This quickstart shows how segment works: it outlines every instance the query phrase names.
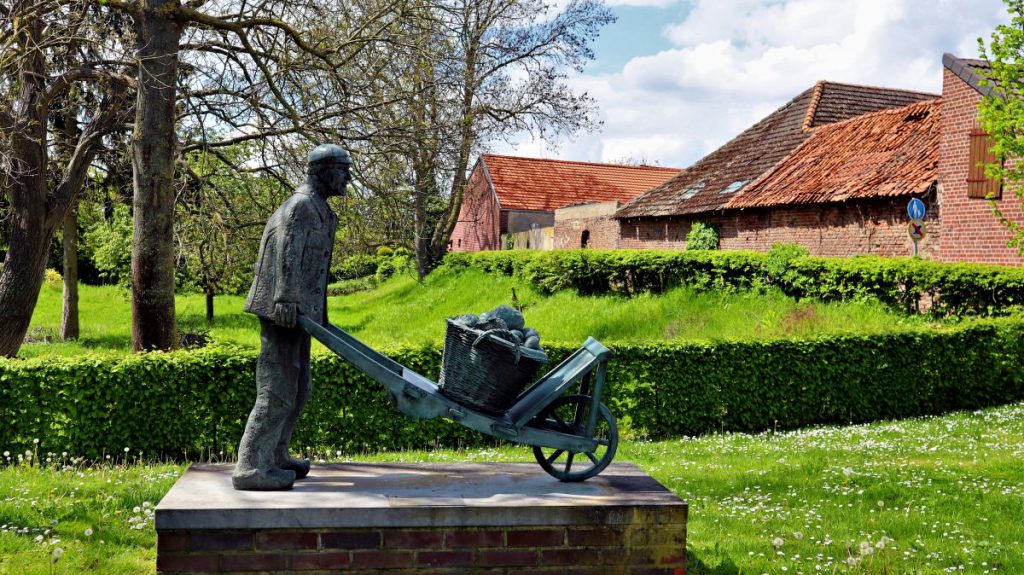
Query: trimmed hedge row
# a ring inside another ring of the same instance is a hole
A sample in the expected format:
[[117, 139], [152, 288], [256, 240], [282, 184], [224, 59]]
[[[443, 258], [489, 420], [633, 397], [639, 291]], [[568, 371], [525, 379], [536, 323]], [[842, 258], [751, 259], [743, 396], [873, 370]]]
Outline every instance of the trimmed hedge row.
[[[980, 321], [944, 330], [915, 331], [867, 336], [833, 336], [807, 340], [782, 340], [705, 344], [614, 345], [609, 377], [611, 394], [607, 401], [623, 427], [640, 437], [662, 438], [722, 431], [759, 431], [831, 423], [840, 424], [932, 414], [991, 406], [1024, 399], [1024, 322], [1002, 319]], [[206, 451], [234, 452], [254, 397], [255, 351], [223, 348], [99, 359], [0, 360], [0, 449], [16, 452], [32, 447], [32, 438], [41, 438], [40, 449], [96, 457], [127, 446], [137, 452], [178, 456]], [[296, 429], [293, 445], [357, 451], [480, 444], [493, 441], [446, 420], [416, 421], [406, 419], [389, 404], [384, 388], [333, 355], [323, 355], [313, 358], [314, 395]], [[430, 347], [392, 351], [393, 358], [428, 376], [437, 377], [442, 350]], [[553, 365], [571, 351], [569, 347], [547, 344]]]
[[844, 300], [871, 297], [908, 312], [926, 308], [935, 315], [999, 315], [1024, 305], [1024, 269], [1017, 267], [959, 263], [942, 263], [919, 259], [860, 256], [848, 258], [784, 257], [785, 248], [770, 252], [718, 251], [617, 250], [499, 251], [449, 254], [445, 260], [447, 266], [455, 270], [469, 268], [521, 277], [546, 294], [563, 289], [574, 289], [583, 294], [608, 293], [632, 294], [643, 291], [661, 291], [681, 284], [703, 289], [778, 287], [792, 297], [827, 300]]

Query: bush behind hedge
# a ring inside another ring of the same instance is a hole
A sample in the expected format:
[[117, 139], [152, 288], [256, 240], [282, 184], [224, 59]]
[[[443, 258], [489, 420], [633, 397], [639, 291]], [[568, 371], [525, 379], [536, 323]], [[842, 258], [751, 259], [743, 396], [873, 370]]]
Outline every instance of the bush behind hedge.
[[875, 298], [895, 308], [910, 312], [926, 310], [935, 315], [1000, 315], [1019, 310], [1024, 302], [1024, 269], [1017, 267], [962, 263], [943, 263], [920, 259], [859, 256], [849, 258], [801, 257], [774, 258], [772, 253], [733, 251], [587, 250], [531, 251], [527, 250], [448, 254], [444, 262], [454, 270], [470, 268], [520, 277], [545, 293], [571, 288], [582, 294], [656, 292], [682, 285], [703, 289], [757, 289], [774, 286], [795, 298], [814, 298], [827, 301]]
[[[610, 395], [607, 402], [625, 430], [640, 437], [662, 438], [722, 431], [757, 431], [792, 428], [814, 424], [842, 424], [980, 408], [1024, 399], [1024, 322], [1005, 319], [980, 321], [944, 330], [913, 331], [867, 336], [831, 336], [808, 340], [741, 341], [694, 345], [661, 343], [615, 345], [609, 371]], [[147, 456], [182, 455], [235, 450], [254, 398], [255, 351], [230, 348], [117, 357], [22, 360], [0, 360], [0, 449], [16, 453], [32, 447], [32, 439], [41, 438], [41, 451], [67, 452], [95, 458], [128, 447]], [[446, 420], [412, 421], [391, 407], [384, 388], [332, 354], [313, 359], [314, 394], [296, 429], [293, 445], [350, 452], [484, 444], [493, 440]], [[428, 347], [391, 350], [390, 356], [432, 379], [439, 372], [441, 349]], [[571, 351], [570, 347], [548, 344], [552, 367]]]

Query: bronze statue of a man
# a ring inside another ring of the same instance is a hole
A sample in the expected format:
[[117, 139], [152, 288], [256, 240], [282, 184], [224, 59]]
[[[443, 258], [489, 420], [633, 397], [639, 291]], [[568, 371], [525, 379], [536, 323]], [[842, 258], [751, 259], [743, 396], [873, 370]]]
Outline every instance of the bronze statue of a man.
[[295, 480], [304, 478], [309, 472], [311, 462], [290, 457], [288, 449], [293, 427], [311, 394], [310, 357], [310, 335], [297, 326], [297, 315], [301, 314], [320, 323], [327, 323], [326, 290], [337, 219], [325, 200], [329, 197], [343, 194], [351, 178], [351, 159], [347, 151], [336, 145], [326, 144], [315, 148], [309, 155], [306, 181], [278, 208], [267, 222], [261, 241], [254, 279], [244, 310], [261, 318], [261, 349], [256, 369], [257, 399], [248, 419], [238, 452], [238, 461], [233, 474], [233, 486], [240, 490], [281, 490], [291, 488]]

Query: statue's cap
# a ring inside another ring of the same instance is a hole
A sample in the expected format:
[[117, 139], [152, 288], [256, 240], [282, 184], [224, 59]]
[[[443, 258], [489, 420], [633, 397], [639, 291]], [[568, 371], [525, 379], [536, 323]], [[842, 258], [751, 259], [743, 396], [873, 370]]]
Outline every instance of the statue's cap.
[[309, 165], [338, 164], [352, 165], [352, 161], [348, 151], [338, 145], [332, 144], [321, 144], [315, 148], [309, 153], [308, 161]]

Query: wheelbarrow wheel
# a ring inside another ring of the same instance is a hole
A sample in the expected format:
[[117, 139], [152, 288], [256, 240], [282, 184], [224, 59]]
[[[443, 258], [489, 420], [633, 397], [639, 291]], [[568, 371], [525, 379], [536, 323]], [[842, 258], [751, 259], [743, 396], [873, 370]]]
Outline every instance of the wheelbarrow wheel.
[[[549, 474], [563, 482], [580, 482], [597, 475], [607, 467], [614, 457], [617, 449], [618, 437], [615, 419], [605, 405], [599, 404], [597, 418], [593, 437], [599, 444], [593, 452], [579, 452], [534, 446], [533, 451], [538, 464]], [[592, 397], [580, 395], [567, 395], [558, 398], [538, 414], [533, 425], [540, 428], [578, 436], [586, 436], [586, 426], [592, 407]]]

